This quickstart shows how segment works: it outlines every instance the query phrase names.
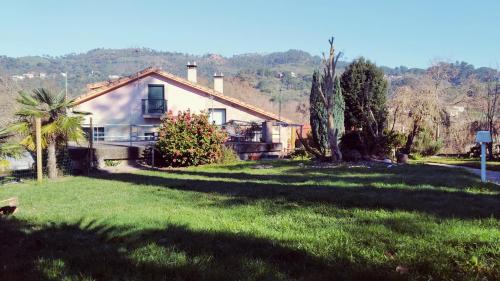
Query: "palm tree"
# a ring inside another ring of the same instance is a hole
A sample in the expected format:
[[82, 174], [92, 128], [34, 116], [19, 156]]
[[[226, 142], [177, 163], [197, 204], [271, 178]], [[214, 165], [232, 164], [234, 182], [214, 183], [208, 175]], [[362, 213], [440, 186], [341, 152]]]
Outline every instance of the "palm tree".
[[52, 179], [57, 177], [57, 169], [56, 150], [58, 145], [67, 143], [67, 141], [78, 141], [84, 139], [84, 133], [81, 127], [81, 123], [83, 119], [83, 112], [72, 111], [72, 115], [67, 112], [76, 105], [74, 100], [67, 100], [64, 91], [56, 95], [45, 89], [40, 88], [32, 91], [32, 94], [21, 91], [17, 99], [20, 108], [16, 113], [20, 120], [11, 127], [24, 136], [20, 143], [31, 151], [35, 151], [35, 126], [34, 121], [37, 117], [41, 118], [42, 124], [41, 135], [42, 133], [42, 148], [47, 148], [47, 157], [48, 177]]

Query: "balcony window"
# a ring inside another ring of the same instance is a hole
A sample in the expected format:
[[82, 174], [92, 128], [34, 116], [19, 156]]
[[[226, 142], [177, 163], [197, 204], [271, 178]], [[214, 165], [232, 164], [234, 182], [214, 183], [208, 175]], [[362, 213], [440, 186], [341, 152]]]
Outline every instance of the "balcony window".
[[164, 85], [150, 84], [148, 87], [148, 99], [142, 100], [142, 109], [143, 115], [151, 116], [155, 116], [157, 117], [161, 115], [166, 112], [166, 103], [164, 89]]
[[148, 85], [148, 94], [147, 109], [148, 109], [147, 113], [149, 114], [160, 113], [164, 113], [165, 111], [165, 102], [164, 89], [164, 85], [157, 85], [152, 84]]

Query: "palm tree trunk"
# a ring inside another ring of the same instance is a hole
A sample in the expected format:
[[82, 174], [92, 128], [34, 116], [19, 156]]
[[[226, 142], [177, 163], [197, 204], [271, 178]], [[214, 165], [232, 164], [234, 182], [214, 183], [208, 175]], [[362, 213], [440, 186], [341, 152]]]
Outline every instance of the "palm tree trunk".
[[49, 179], [52, 179], [57, 178], [57, 169], [56, 150], [56, 145], [55, 141], [52, 140], [48, 142], [47, 150], [48, 156], [47, 163], [48, 171], [48, 175]]

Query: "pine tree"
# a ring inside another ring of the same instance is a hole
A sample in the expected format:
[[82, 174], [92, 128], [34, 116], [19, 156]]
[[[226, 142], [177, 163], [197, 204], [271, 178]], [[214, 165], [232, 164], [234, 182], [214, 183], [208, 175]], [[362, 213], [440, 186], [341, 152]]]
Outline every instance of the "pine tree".
[[345, 102], [345, 127], [349, 130], [356, 129], [361, 130], [365, 146], [362, 150], [367, 153], [371, 153], [377, 149], [379, 140], [383, 138], [383, 132], [386, 126], [387, 111], [386, 108], [387, 81], [385, 80], [383, 71], [374, 64], [362, 58], [354, 61], [349, 65], [341, 76], [340, 81]]

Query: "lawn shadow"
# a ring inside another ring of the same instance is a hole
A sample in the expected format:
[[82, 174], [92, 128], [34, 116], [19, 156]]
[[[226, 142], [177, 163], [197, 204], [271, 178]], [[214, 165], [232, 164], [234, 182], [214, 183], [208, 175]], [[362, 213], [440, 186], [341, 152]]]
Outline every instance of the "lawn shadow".
[[138, 231], [124, 227], [114, 227], [99, 222], [64, 224], [49, 224], [41, 226], [32, 225], [16, 219], [0, 219], [0, 237], [8, 237], [0, 245], [0, 280], [60, 280], [64, 279], [77, 280], [89, 279], [102, 280], [300, 280], [398, 280], [402, 277], [394, 272], [393, 265], [375, 265], [359, 259], [355, 263], [342, 258], [326, 260], [312, 255], [304, 251], [286, 247], [275, 241], [239, 233], [235, 234], [215, 231], [193, 230], [185, 226], [167, 225], [164, 229], [142, 230]]
[[[375, 183], [382, 183], [386, 185], [404, 185], [410, 187], [423, 187], [421, 186], [433, 187], [437, 189], [453, 189], [456, 191], [463, 191], [464, 187], [473, 186], [481, 183], [477, 180], [473, 179], [467, 172], [455, 171], [441, 167], [431, 169], [426, 165], [418, 169], [424, 169], [423, 174], [407, 173], [401, 169], [396, 168], [390, 169], [384, 169], [378, 168], [372, 169], [373, 175], [369, 174], [362, 168], [354, 168], [350, 169], [346, 168], [322, 169], [298, 168], [287, 170], [285, 174], [262, 174], [239, 172], [224, 172], [189, 170], [169, 170], [168, 173], [172, 174], [194, 176], [201, 176], [209, 178], [218, 178], [234, 180], [253, 181], [270, 181], [281, 183], [299, 184], [310, 181], [326, 186], [335, 186], [335, 182], [342, 181], [348, 183], [366, 186], [375, 186]], [[488, 185], [493, 189], [499, 189], [494, 185]], [[443, 177], [441, 180], [437, 175]]]
[[[500, 217], [499, 195], [470, 193], [458, 190], [452, 192], [445, 190], [429, 188], [380, 188], [372, 185], [373, 182], [386, 180], [387, 176], [375, 176], [368, 179], [360, 179], [355, 176], [342, 177], [342, 180], [356, 185], [352, 187], [338, 187], [304, 183], [304, 177], [289, 175], [259, 175], [239, 173], [234, 178], [232, 173], [213, 173], [209, 172], [176, 170], [163, 173], [113, 173], [99, 172], [90, 176], [98, 179], [131, 183], [137, 185], [146, 185], [188, 191], [219, 194], [232, 197], [222, 200], [221, 205], [232, 206], [251, 203], [257, 200], [281, 200], [296, 203], [302, 206], [314, 206], [318, 204], [330, 204], [342, 208], [355, 208], [377, 210], [381, 209], [388, 210], [415, 211], [439, 217], [471, 219], [478, 218]], [[276, 181], [267, 183], [258, 180], [272, 180]], [[180, 175], [189, 176], [179, 178]], [[205, 176], [195, 178], [192, 176]], [[282, 183], [277, 183], [285, 178]]]

